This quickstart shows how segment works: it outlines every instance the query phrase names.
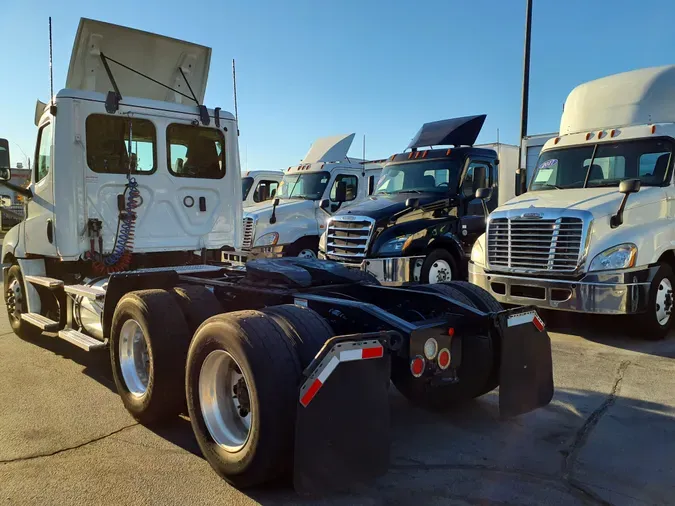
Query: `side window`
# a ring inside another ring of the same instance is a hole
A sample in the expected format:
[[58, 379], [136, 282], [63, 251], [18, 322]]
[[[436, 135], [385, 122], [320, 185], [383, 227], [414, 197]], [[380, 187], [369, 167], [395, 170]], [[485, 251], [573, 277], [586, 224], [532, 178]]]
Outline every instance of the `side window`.
[[156, 133], [154, 124], [148, 120], [98, 114], [93, 114], [86, 118], [86, 136], [87, 164], [91, 170], [98, 173], [125, 174], [129, 172], [136, 174], [150, 174], [156, 169]]
[[663, 183], [669, 166], [670, 166], [670, 153], [666, 152], [661, 153], [647, 153], [640, 155], [638, 164], [639, 178], [645, 183], [657, 185]]
[[467, 197], [471, 197], [475, 195], [476, 190], [489, 187], [491, 173], [490, 166], [484, 162], [474, 161], [470, 163], [470, 164], [466, 172], [462, 185], [462, 192]]
[[167, 127], [167, 151], [169, 171], [175, 176], [193, 178], [219, 179], [225, 176], [225, 141], [222, 132], [213, 128], [202, 127], [185, 124], [173, 124]]
[[39, 131], [35, 171], [35, 182], [38, 182], [48, 175], [51, 168], [52, 129], [52, 125], [50, 123], [43, 126]]
[[334, 202], [336, 201], [336, 194], [337, 186], [339, 182], [344, 182], [346, 185], [346, 201], [350, 201], [354, 200], [357, 196], [358, 186], [358, 180], [357, 176], [353, 175], [346, 175], [338, 175], [335, 180], [331, 189], [330, 196], [330, 200]]
[[253, 197], [254, 202], [262, 202], [271, 199], [275, 197], [278, 186], [278, 182], [271, 180], [261, 180], [255, 190]]

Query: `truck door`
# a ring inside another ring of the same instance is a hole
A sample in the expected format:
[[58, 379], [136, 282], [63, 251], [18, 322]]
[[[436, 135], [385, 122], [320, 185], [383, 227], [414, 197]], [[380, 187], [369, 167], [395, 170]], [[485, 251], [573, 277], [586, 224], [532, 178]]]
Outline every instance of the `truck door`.
[[[333, 212], [347, 208], [358, 201], [359, 193], [359, 176], [355, 174], [347, 174], [343, 173], [336, 176], [332, 184], [329, 195], [331, 205], [329, 210]], [[342, 182], [346, 185], [346, 193], [347, 199], [341, 203], [337, 202], [336, 197], [338, 184]]]
[[28, 199], [25, 223], [25, 241], [27, 253], [55, 257], [57, 253], [55, 236], [53, 168], [53, 117], [39, 128], [35, 154], [35, 165], [32, 176], [31, 184], [32, 198]]
[[496, 172], [493, 164], [487, 161], [479, 160], [471, 160], [463, 176], [460, 191], [464, 198], [463, 207], [460, 211], [461, 217], [461, 233], [462, 239], [469, 247], [485, 230], [485, 214], [481, 201], [474, 198], [476, 191], [481, 188], [491, 188], [490, 198], [485, 201], [489, 212], [495, 209], [498, 201]]

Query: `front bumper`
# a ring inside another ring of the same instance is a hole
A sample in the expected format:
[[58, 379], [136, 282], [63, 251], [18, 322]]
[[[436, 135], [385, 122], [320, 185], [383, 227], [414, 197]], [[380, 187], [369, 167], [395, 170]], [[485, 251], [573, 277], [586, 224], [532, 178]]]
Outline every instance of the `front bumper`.
[[[413, 256], [409, 257], [398, 257], [384, 258], [366, 259], [359, 263], [350, 263], [340, 262], [347, 267], [357, 269], [370, 273], [383, 285], [397, 286], [419, 282], [424, 256]], [[324, 259], [327, 257], [320, 251], [319, 258]]]
[[487, 290], [501, 303], [518, 305], [529, 304], [544, 308], [569, 311], [605, 314], [632, 314], [644, 312], [647, 307], [651, 282], [659, 266], [644, 267], [626, 270], [589, 273], [579, 280], [573, 280], [527, 277], [490, 272], [470, 261], [469, 266], [469, 281]]

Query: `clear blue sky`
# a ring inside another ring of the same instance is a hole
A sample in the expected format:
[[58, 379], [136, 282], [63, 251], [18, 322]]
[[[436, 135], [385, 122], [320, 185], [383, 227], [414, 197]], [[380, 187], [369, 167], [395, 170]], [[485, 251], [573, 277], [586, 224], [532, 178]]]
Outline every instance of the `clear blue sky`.
[[[487, 113], [488, 117], [479, 142], [494, 142], [499, 128], [501, 142], [518, 143], [525, 0], [380, 0], [255, 0], [160, 1], [116, 0], [112, 3], [87, 0], [4, 0], [0, 37], [0, 137], [10, 138], [13, 162], [25, 160], [18, 146], [32, 159], [36, 132], [33, 121], [35, 99], [47, 100], [49, 92], [47, 16], [53, 16], [55, 91], [63, 87], [79, 17], [88, 17], [200, 43], [214, 48], [206, 104], [232, 110], [231, 58], [237, 61], [241, 159], [243, 168], [276, 169], [297, 163], [316, 137], [356, 131], [357, 137], [350, 154], [360, 156], [362, 135], [366, 133], [368, 158], [380, 158], [402, 150], [423, 122], [470, 114]], [[675, 2], [667, 0], [630, 1], [626, 0], [534, 0], [529, 134], [557, 131], [562, 105], [568, 92], [577, 84], [597, 77], [641, 67], [675, 63]]]

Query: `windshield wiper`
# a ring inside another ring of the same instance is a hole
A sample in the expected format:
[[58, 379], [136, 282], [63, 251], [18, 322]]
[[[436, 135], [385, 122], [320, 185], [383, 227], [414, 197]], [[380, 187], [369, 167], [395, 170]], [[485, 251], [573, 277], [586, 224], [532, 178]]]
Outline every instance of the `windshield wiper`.
[[400, 190], [402, 191], [394, 192], [395, 193], [402, 194], [407, 193], [412, 193], [419, 194], [423, 193], [419, 190]]
[[558, 186], [554, 184], [546, 183], [540, 183], [540, 188], [543, 187], [545, 187], [559, 189], [565, 189], [562, 187]]

